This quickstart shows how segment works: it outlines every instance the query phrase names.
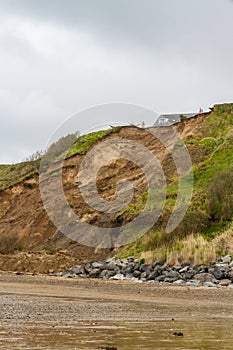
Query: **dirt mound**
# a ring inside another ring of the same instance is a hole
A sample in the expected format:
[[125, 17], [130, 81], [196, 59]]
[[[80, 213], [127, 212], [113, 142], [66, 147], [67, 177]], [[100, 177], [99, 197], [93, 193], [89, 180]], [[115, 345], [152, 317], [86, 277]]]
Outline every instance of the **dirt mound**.
[[46, 254], [45, 252], [37, 253], [32, 253], [20, 252], [9, 254], [0, 254], [0, 266], [2, 271], [9, 271], [21, 273], [33, 273], [44, 274], [56, 272], [63, 271], [75, 265], [77, 261], [74, 257], [70, 256], [66, 251], [62, 252], [52, 254]]

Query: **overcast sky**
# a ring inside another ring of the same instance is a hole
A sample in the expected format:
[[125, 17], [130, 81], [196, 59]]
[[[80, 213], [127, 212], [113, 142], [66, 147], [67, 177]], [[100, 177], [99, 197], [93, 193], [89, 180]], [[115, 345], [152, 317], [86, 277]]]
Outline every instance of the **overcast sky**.
[[[43, 149], [56, 128], [70, 116], [79, 111], [95, 105], [112, 102], [124, 102], [144, 106], [158, 113], [181, 112], [196, 112], [201, 107], [206, 109], [216, 103], [233, 102], [233, 1], [229, 0], [42, 0], [0, 0], [0, 163], [19, 161], [38, 149]], [[85, 118], [80, 118], [78, 128], [82, 132], [90, 125]], [[93, 124], [105, 122], [106, 116], [99, 116]], [[140, 122], [135, 115], [135, 120], [125, 120], [123, 116], [121, 121]], [[145, 120], [148, 125], [154, 120]]]

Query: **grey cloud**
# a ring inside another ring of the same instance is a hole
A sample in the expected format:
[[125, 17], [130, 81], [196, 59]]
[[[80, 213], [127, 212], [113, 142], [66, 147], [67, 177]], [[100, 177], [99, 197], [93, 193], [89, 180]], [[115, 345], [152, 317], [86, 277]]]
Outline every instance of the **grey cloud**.
[[[116, 101], [140, 104], [160, 112], [191, 112], [202, 106], [206, 108], [216, 102], [230, 101], [233, 88], [232, 76], [233, 48], [232, 36], [233, 28], [232, 19], [233, 5], [231, 0], [121, 0], [40, 0], [0, 0], [0, 116], [1, 120], [0, 141], [0, 149], [5, 147], [4, 158], [1, 154], [0, 162], [7, 159], [8, 145], [14, 143], [17, 150], [13, 159], [10, 150], [8, 160], [18, 160], [22, 157], [42, 147], [53, 131], [65, 118], [81, 109], [97, 104]], [[90, 125], [86, 120], [80, 120], [79, 129], [84, 130]], [[6, 137], [12, 128], [14, 136], [12, 142]]]

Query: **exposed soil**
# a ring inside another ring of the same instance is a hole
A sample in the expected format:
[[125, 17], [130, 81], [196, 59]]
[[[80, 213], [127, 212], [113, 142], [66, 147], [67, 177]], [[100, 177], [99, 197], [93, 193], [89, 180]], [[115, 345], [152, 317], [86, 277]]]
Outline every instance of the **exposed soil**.
[[[5, 256], [0, 256], [0, 269], [14, 271], [18, 270], [35, 272], [36, 260], [39, 264], [38, 272], [46, 272], [52, 269], [56, 271], [73, 264], [74, 261], [79, 262], [90, 260], [102, 260], [116, 253], [110, 249], [91, 248], [74, 242], [60, 233], [50, 220], [43, 206], [40, 195], [38, 180], [38, 175], [34, 175], [27, 179], [5, 190], [0, 191], [0, 246], [4, 247], [4, 254], [18, 249], [31, 254], [21, 254]], [[77, 184], [77, 177], [79, 166], [85, 155], [77, 155], [66, 160], [63, 175], [63, 181], [64, 191], [68, 202], [72, 207], [75, 213], [85, 221], [98, 226], [114, 227], [127, 221], [127, 214], [117, 218], [112, 214], [104, 216], [99, 212], [91, 208], [84, 202]], [[115, 184], [122, 179], [130, 180], [135, 186], [134, 202], [146, 189], [146, 183], [144, 174], [134, 163], [120, 159], [102, 167], [98, 175], [97, 184], [99, 194], [104, 198], [110, 201], [115, 198]], [[142, 144], [154, 154], [161, 163], [168, 182], [176, 171], [169, 149], [174, 148], [177, 140], [169, 127], [159, 128], [158, 132], [165, 138], [169, 146], [165, 148], [159, 140], [148, 131], [134, 127], [122, 127], [117, 133], [109, 135], [105, 139], [124, 138], [134, 140]], [[182, 137], [190, 137], [196, 133], [203, 120], [204, 116], [200, 116], [175, 125]], [[32, 255], [43, 250], [53, 254], [62, 250], [62, 252], [53, 256]], [[194, 151], [191, 155], [194, 161], [197, 156]], [[66, 253], [67, 257], [63, 258]]]

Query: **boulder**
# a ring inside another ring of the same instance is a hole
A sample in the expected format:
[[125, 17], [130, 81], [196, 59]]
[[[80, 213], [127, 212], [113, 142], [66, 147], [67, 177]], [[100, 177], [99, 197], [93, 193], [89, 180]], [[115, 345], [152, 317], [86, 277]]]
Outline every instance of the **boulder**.
[[212, 274], [208, 273], [198, 273], [200, 274], [195, 274], [194, 277], [194, 279], [199, 281], [202, 282], [213, 282], [215, 281], [215, 277]]
[[209, 272], [218, 280], [222, 279], [224, 277], [223, 273], [219, 267], [216, 267], [212, 269], [209, 269]]
[[84, 268], [82, 265], [76, 265], [74, 269], [73, 270], [73, 271], [76, 275], [83, 274], [85, 273]]
[[233, 283], [233, 269], [231, 270], [227, 273], [227, 278], [231, 280]]
[[162, 265], [160, 261], [154, 261], [152, 265], [153, 268], [158, 267], [156, 266], [161, 266]]
[[188, 266], [186, 266], [179, 270], [180, 273], [184, 273], [188, 271], [190, 267]]
[[174, 280], [173, 284], [178, 286], [186, 284], [185, 283], [185, 281], [181, 279], [179, 279], [175, 281]]
[[175, 281], [176, 280], [181, 278], [181, 274], [180, 276], [179, 272], [171, 270], [171, 271], [168, 272], [166, 276], [168, 278], [174, 279], [175, 277]]
[[135, 257], [131, 256], [127, 258], [127, 261], [130, 263], [134, 262], [134, 258]]
[[94, 262], [90, 265], [94, 268], [101, 268], [101, 270], [104, 266], [104, 263], [98, 262]]
[[186, 280], [191, 280], [196, 273], [196, 271], [192, 269], [189, 270], [183, 273], [181, 273], [181, 276]]
[[158, 278], [159, 274], [157, 270], [153, 270], [155, 271], [151, 272], [147, 278], [147, 280], [154, 280], [157, 276]]
[[98, 268], [94, 268], [96, 269], [92, 269], [89, 274], [90, 279], [91, 278], [95, 278], [99, 277], [101, 270]]
[[124, 279], [124, 275], [120, 273], [117, 274], [109, 278], [112, 280], [123, 280]]
[[220, 285], [223, 286], [229, 286], [231, 284], [231, 280], [227, 279], [224, 279], [220, 281]]
[[149, 264], [142, 264], [139, 269], [139, 270], [143, 272], [151, 270], [151, 265]]
[[205, 287], [216, 287], [216, 284], [212, 282], [204, 282], [203, 285]]
[[141, 272], [139, 270], [135, 270], [133, 273], [133, 277], [137, 278], [141, 276]]
[[192, 287], [197, 287], [201, 285], [200, 281], [196, 280], [191, 280], [187, 282], [186, 285]]
[[231, 263], [231, 255], [227, 255], [223, 257], [221, 258], [223, 259], [221, 259], [223, 263], [229, 263], [227, 264]]

